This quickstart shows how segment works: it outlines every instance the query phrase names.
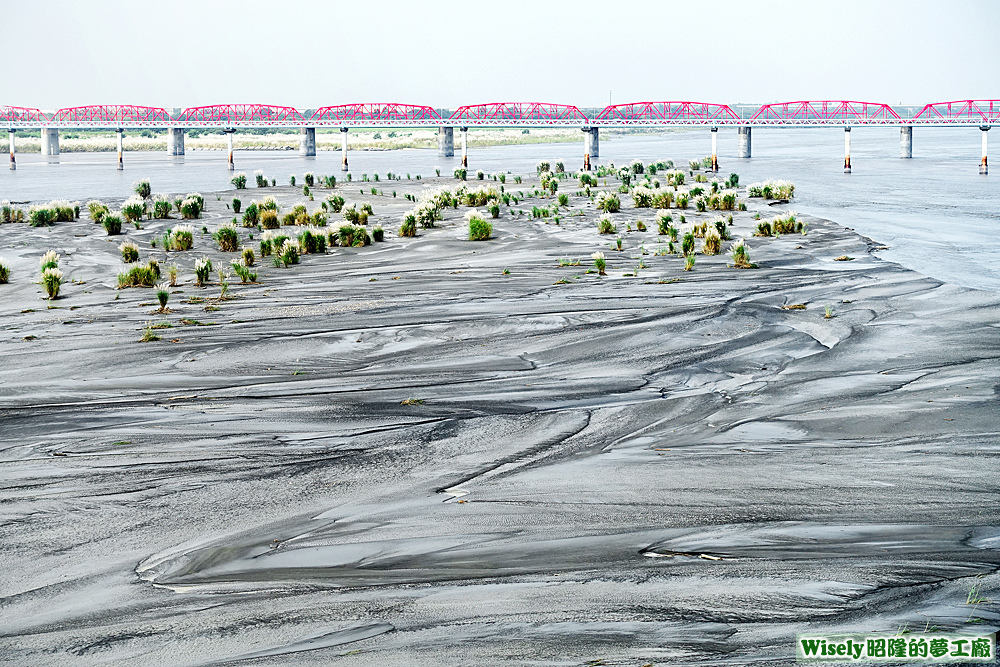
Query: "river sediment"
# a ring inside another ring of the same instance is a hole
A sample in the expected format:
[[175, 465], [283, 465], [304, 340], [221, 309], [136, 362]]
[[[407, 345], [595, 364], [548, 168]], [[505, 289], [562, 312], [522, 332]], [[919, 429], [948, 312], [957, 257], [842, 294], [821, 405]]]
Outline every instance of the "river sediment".
[[[469, 242], [460, 207], [411, 239], [393, 233], [409, 203], [401, 195], [450, 181], [380, 184], [385, 196], [360, 195], [357, 183], [335, 189], [350, 201], [370, 200], [388, 232], [386, 242], [306, 256], [292, 268], [260, 267], [260, 284], [231, 286], [232, 299], [218, 300], [219, 286], [195, 287], [189, 274], [195, 258], [232, 259], [199, 233], [193, 252], [164, 254], [148, 243], [176, 221], [151, 221], [125, 235], [162, 264], [180, 263], [182, 278], [165, 315], [157, 314], [150, 289], [114, 289], [119, 239], [86, 219], [45, 228], [0, 226], [15, 280], [3, 286], [0, 384], [4, 561], [0, 568], [0, 646], [4, 655], [30, 664], [201, 664], [244, 659], [253, 664], [490, 664], [505, 660], [535, 664], [787, 664], [798, 631], [996, 630], [1000, 609], [995, 601], [970, 602], [970, 586], [995, 590], [1000, 559], [996, 492], [1000, 467], [999, 296], [943, 283], [878, 258], [877, 243], [831, 221], [804, 216], [809, 233], [754, 239], [755, 219], [790, 207], [758, 204], [734, 214], [733, 239], [746, 237], [756, 269], [736, 270], [727, 256], [699, 256], [692, 272], [679, 256], [655, 254], [664, 244], [649, 209], [627, 208], [616, 215], [624, 250], [611, 250], [589, 198], [573, 196], [558, 220], [502, 213], [488, 242]], [[48, 248], [61, 253], [68, 281], [61, 298], [48, 305], [28, 277]], [[209, 230], [228, 217], [229, 192], [207, 196]], [[285, 209], [303, 200], [298, 189], [269, 188]], [[586, 272], [599, 249], [608, 258], [607, 276]], [[159, 341], [139, 343], [144, 326], [163, 320]], [[554, 204], [550, 198], [526, 197], [514, 210]], [[689, 222], [710, 221], [717, 213], [685, 212]], [[532, 177], [506, 191], [535, 189]], [[641, 218], [650, 230], [625, 232]]]

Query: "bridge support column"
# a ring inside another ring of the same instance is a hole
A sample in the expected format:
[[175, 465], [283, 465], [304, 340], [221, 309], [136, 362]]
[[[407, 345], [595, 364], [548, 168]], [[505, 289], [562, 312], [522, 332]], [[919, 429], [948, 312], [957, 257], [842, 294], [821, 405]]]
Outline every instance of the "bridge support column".
[[438, 127], [438, 155], [441, 157], [454, 157], [454, 136], [453, 127]]
[[719, 171], [719, 166], [717, 156], [717, 145], [718, 127], [712, 127], [711, 130], [712, 145], [711, 154], [711, 169], [714, 173]]
[[182, 128], [168, 128], [167, 133], [167, 147], [166, 151], [169, 156], [180, 156], [185, 155], [185, 130]]
[[348, 171], [348, 127], [341, 127], [342, 145], [342, 171]]
[[900, 127], [900, 158], [907, 159], [912, 157], [912, 126], [905, 125]]
[[751, 126], [738, 126], [738, 154], [740, 158], [751, 158], [752, 149], [751, 134]]
[[587, 171], [591, 170], [591, 158], [599, 158], [599, 128], [595, 127], [584, 127], [582, 130], [584, 134], [584, 170]]
[[228, 163], [228, 171], [235, 171], [234, 156], [233, 137], [235, 133], [235, 128], [227, 128], [223, 130], [227, 137]]
[[41, 154], [44, 156], [55, 156], [59, 155], [59, 134], [57, 128], [45, 128], [43, 127], [40, 134], [41, 138]]
[[315, 128], [300, 128], [300, 156], [316, 156], [316, 147]]
[[851, 159], [850, 155], [851, 151], [851, 126], [845, 126], [845, 150], [844, 173], [851, 173]]
[[983, 175], [988, 175], [987, 147], [987, 134], [991, 126], [982, 125], [980, 129], [982, 133], [982, 155], [979, 172]]
[[468, 144], [467, 140], [468, 136], [468, 127], [460, 127], [461, 134], [462, 152], [462, 161], [461, 165], [463, 169], [468, 167], [468, 156], [467, 152], [468, 148]]
[[15, 151], [15, 129], [9, 129], [9, 144], [10, 166], [10, 170], [16, 170]]
[[117, 128], [117, 146], [118, 164], [117, 168], [119, 171], [123, 170], [123, 138], [124, 132], [123, 128]]

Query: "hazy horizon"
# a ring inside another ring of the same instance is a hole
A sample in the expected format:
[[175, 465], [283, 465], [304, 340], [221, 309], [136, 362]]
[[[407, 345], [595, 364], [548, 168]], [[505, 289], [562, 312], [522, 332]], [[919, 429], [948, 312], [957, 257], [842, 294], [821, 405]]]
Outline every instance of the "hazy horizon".
[[377, 11], [364, 4], [304, 2], [288, 9], [255, 0], [233, 11], [230, 5], [181, 1], [159, 8], [101, 0], [85, 3], [57, 0], [29, 4], [3, 0], [8, 54], [20, 54], [4, 78], [0, 104], [50, 109], [93, 104], [133, 104], [171, 108], [227, 103], [262, 103], [307, 108], [358, 102], [401, 102], [447, 108], [497, 101], [546, 101], [590, 107], [645, 100], [692, 100], [735, 104], [817, 99], [847, 99], [913, 105], [946, 100], [1000, 98], [1000, 50], [990, 47], [1000, 26], [1000, 3], [979, 1], [964, 4], [962, 12], [934, 2], [803, 4], [792, 2], [747, 3], [722, 0], [709, 9], [690, 3], [639, 3], [620, 10], [597, 3], [565, 7], [516, 2], [499, 9], [439, 2], [434, 4], [384, 3]]

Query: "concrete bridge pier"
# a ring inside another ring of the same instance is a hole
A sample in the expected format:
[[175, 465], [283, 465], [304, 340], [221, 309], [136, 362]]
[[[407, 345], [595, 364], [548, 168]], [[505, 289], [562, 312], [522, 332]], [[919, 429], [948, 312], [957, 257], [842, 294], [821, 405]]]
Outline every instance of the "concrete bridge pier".
[[595, 159], [599, 157], [599, 128], [595, 127], [584, 127], [582, 130], [584, 134], [584, 170], [591, 171], [591, 158]]
[[461, 134], [462, 152], [462, 158], [461, 167], [467, 169], [468, 165], [468, 156], [467, 152], [468, 148], [468, 127], [460, 127]]
[[15, 151], [15, 129], [9, 129], [9, 144], [10, 166], [10, 170], [16, 170]]
[[185, 130], [182, 128], [168, 128], [167, 133], [167, 147], [166, 151], [168, 155], [175, 156], [181, 156], [185, 155]]
[[717, 145], [718, 127], [712, 127], [711, 130], [712, 145], [711, 154], [711, 171], [716, 172], [720, 171], [717, 157]]
[[124, 132], [123, 128], [117, 128], [117, 144], [118, 164], [117, 169], [122, 172], [123, 169], [123, 138]]
[[342, 145], [342, 171], [348, 171], [348, 127], [341, 127]]
[[738, 154], [740, 158], [751, 158], [752, 149], [751, 140], [751, 126], [738, 126]]
[[983, 175], [988, 175], [987, 147], [987, 134], [991, 126], [984, 125], [979, 127], [982, 133], [982, 155], [979, 172]]
[[453, 127], [438, 127], [438, 153], [440, 157], [454, 157], [454, 136]]
[[907, 159], [912, 157], [912, 126], [904, 125], [900, 129], [900, 158]]
[[316, 145], [315, 128], [306, 127], [300, 129], [300, 148], [299, 152], [301, 156], [314, 157], [316, 154]]
[[223, 130], [227, 137], [228, 163], [228, 171], [234, 171], [235, 167], [234, 160], [234, 156], [233, 137], [235, 133], [235, 128], [227, 128]]
[[851, 159], [850, 155], [851, 151], [851, 126], [845, 126], [845, 150], [844, 173], [851, 173]]
[[57, 128], [46, 128], [42, 127], [40, 133], [41, 143], [41, 154], [44, 156], [55, 156], [59, 155], [59, 134]]

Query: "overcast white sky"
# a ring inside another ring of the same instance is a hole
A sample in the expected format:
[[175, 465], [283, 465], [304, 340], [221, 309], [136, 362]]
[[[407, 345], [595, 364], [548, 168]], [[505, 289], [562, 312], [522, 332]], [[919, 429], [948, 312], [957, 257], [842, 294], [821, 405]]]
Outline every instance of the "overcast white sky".
[[885, 0], [653, 2], [520, 2], [368, 2], [175, 0], [158, 2], [0, 0], [3, 62], [0, 104], [52, 109], [75, 105], [132, 103], [171, 108], [222, 103], [266, 103], [308, 108], [345, 103], [394, 101], [445, 107], [496, 101], [546, 101], [597, 107], [612, 101], [687, 100], [730, 103], [820, 99], [848, 99], [909, 104], [951, 100], [1000, 98], [1000, 2], [995, 0], [890, 2]]

